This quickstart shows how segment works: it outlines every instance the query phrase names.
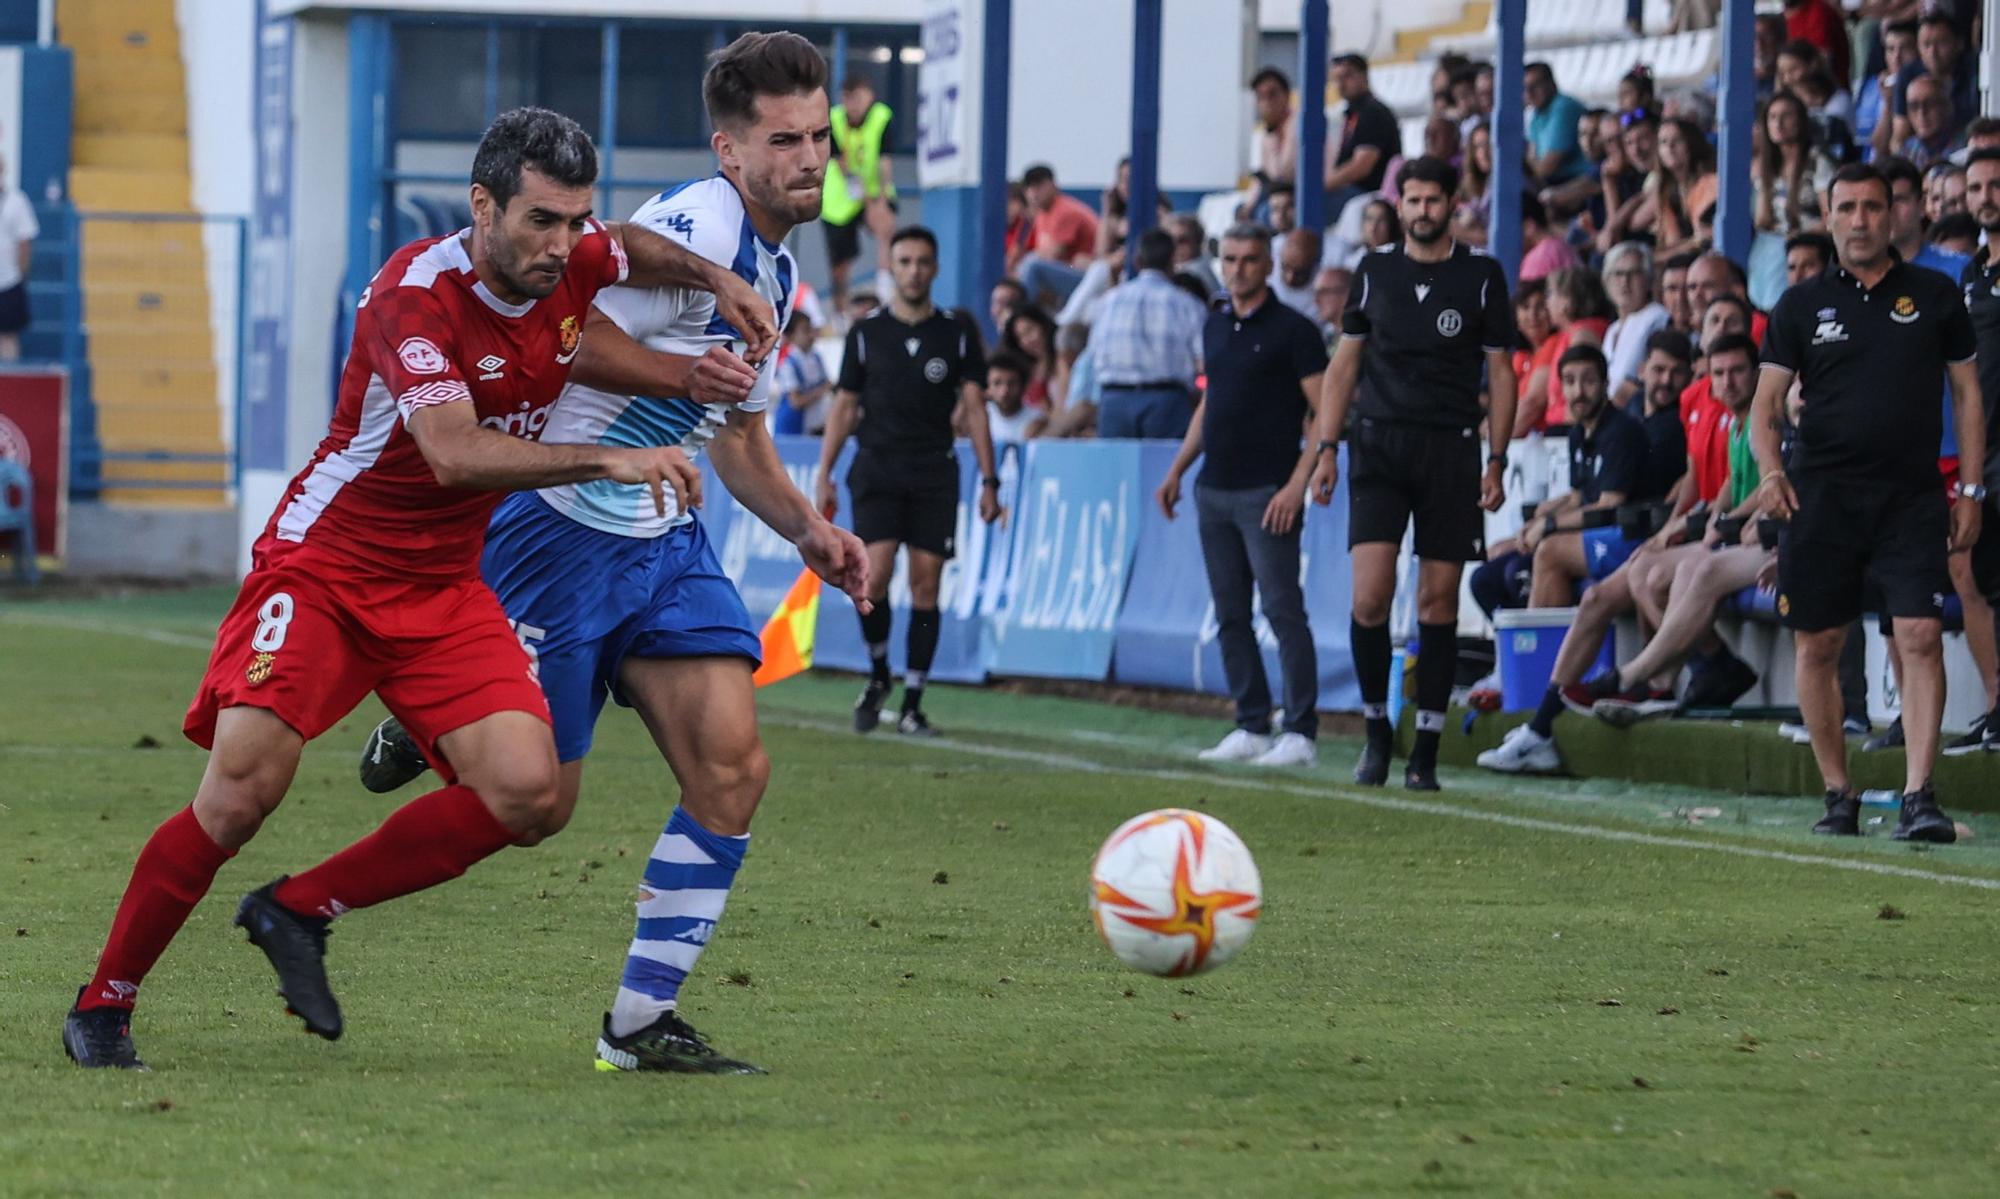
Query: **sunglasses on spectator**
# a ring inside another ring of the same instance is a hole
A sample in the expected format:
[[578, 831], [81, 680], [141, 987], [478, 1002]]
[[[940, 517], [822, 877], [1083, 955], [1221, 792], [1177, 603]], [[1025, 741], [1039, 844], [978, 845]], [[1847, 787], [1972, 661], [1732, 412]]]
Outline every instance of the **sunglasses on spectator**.
[[1621, 113], [1618, 118], [1621, 129], [1629, 128], [1636, 124], [1653, 121], [1657, 119], [1654, 113], [1644, 108], [1634, 108]]

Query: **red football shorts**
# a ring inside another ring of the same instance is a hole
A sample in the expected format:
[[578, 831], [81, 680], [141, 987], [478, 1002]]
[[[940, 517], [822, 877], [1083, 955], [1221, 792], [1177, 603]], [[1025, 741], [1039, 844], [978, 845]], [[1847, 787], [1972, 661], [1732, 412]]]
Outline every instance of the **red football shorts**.
[[501, 711], [523, 711], [549, 722], [551, 716], [532, 664], [492, 591], [478, 578], [446, 584], [339, 580], [336, 565], [279, 561], [251, 571], [221, 626], [207, 670], [183, 723], [185, 735], [204, 748], [212, 748], [218, 711], [237, 705], [268, 709], [309, 741], [318, 737], [351, 712], [371, 690], [377, 693], [448, 781], [457, 777], [435, 748], [439, 737]]

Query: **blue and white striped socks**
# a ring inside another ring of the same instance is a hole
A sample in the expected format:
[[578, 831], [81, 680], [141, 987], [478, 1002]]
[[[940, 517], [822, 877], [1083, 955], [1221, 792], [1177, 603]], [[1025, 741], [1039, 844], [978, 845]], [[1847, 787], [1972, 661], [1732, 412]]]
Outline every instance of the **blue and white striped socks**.
[[653, 850], [641, 882], [635, 932], [611, 1015], [611, 1034], [623, 1037], [642, 1029], [676, 1006], [678, 989], [695, 965], [722, 914], [731, 885], [747, 851], [749, 836], [722, 836], [705, 829], [678, 805]]

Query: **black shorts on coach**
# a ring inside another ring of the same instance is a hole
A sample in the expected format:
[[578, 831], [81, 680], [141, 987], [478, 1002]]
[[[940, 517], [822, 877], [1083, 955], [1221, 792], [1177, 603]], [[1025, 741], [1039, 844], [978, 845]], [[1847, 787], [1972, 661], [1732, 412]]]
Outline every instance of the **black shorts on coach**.
[[1950, 523], [1949, 502], [1935, 479], [1919, 485], [1896, 485], [1836, 477], [1792, 476], [1799, 507], [1780, 537], [1778, 611], [1785, 626], [1807, 633], [1847, 625], [1862, 615], [1866, 599], [1879, 592], [1884, 615], [1909, 618], [1940, 618], [1945, 597], [1953, 592], [1947, 557]]
[[1400, 544], [1412, 518], [1415, 522], [1414, 549], [1420, 559], [1463, 562], [1484, 557], [1484, 513], [1479, 504], [1482, 477], [1481, 442], [1474, 430], [1385, 421], [1364, 417], [1353, 422], [1348, 443], [1349, 547], [1381, 541]]
[[853, 505], [853, 531], [863, 542], [896, 541], [947, 559], [954, 556], [961, 482], [959, 465], [955, 453], [890, 458], [862, 450], [857, 453], [846, 477]]

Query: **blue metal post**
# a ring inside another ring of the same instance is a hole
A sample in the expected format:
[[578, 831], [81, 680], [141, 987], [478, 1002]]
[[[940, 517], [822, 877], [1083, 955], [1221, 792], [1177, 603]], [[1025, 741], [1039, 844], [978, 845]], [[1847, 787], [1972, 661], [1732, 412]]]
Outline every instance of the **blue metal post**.
[[850, 50], [850, 37], [848, 29], [843, 25], [835, 28], [832, 35], [830, 73], [830, 85], [834, 103], [838, 103], [845, 85], [846, 71]]
[[[250, 219], [238, 216], [235, 220], [237, 236], [236, 243], [237, 287], [235, 297], [235, 339], [234, 374], [235, 392], [232, 405], [232, 452], [230, 457], [231, 487], [240, 485], [247, 440], [247, 383], [249, 324], [248, 314], [249, 292]], [[335, 357], [340, 358], [340, 347], [335, 346]]]
[[601, 213], [608, 219], [621, 216], [611, 211], [614, 203], [610, 181], [616, 177], [615, 165], [620, 46], [620, 24], [615, 21], [605, 21], [601, 36], [600, 123], [599, 147], [600, 165], [599, 179], [603, 181], [604, 201]]
[[388, 156], [387, 141], [390, 35], [385, 16], [358, 13], [351, 18], [349, 33], [349, 182], [347, 289], [345, 302], [352, 306], [384, 258], [382, 247], [385, 221], [393, 220], [393, 210], [384, 204], [383, 168]]
[[1754, 32], [1756, 15], [1752, 4], [1723, 5], [1722, 28], [1722, 84], [1718, 101], [1717, 122], [1720, 130], [1719, 185], [1715, 234], [1717, 248], [1737, 264], [1747, 262], [1753, 235], [1753, 202], [1751, 171], [1751, 154], [1756, 115], [1756, 85], [1754, 77]]
[[1528, 0], [1496, 0], [1495, 19], [1499, 38], [1495, 63], [1495, 98], [1491, 129], [1494, 162], [1493, 199], [1489, 220], [1489, 252], [1499, 260], [1511, 285], [1517, 279], [1522, 253], [1520, 198], [1524, 183], [1525, 115], [1523, 93], [1525, 58], [1525, 14]]
[[1136, 275], [1136, 258], [1139, 235], [1154, 226], [1158, 192], [1158, 158], [1163, 0], [1136, 0], [1131, 125], [1130, 182], [1128, 194], [1127, 270]]
[[976, 310], [1004, 274], [1009, 129], [1012, 0], [987, 0], [984, 7], [980, 96], [980, 152], [976, 239], [978, 295], [974, 297]]
[[1304, 228], [1324, 228], [1338, 215], [1325, 212], [1324, 169], [1327, 137], [1326, 100], [1329, 55], [1328, 0], [1301, 0], [1298, 73], [1299, 111], [1295, 195], [1297, 226]]

